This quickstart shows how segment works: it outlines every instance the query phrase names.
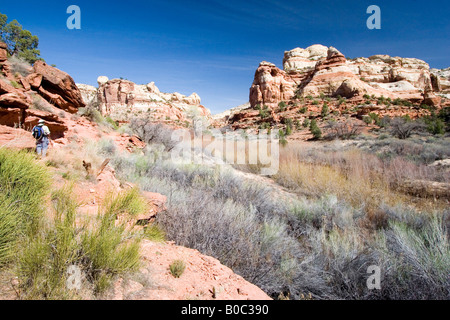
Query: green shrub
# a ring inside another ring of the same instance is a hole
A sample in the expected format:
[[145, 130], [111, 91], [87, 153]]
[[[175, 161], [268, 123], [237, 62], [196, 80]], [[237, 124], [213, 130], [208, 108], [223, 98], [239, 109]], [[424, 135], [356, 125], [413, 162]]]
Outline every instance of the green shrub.
[[327, 103], [324, 103], [321, 111], [321, 115], [322, 117], [326, 117], [329, 113], [329, 108]]
[[115, 121], [109, 116], [108, 116], [105, 118], [106, 122], [110, 124], [114, 130], [118, 130], [119, 128], [119, 127], [116, 121]]
[[308, 110], [309, 109], [305, 106], [301, 108], [300, 108], [298, 112], [301, 114], [305, 114]]
[[164, 242], [166, 238], [166, 235], [163, 229], [156, 224], [152, 224], [144, 228], [144, 237], [149, 240], [156, 242]]
[[69, 266], [74, 265], [80, 260], [75, 221], [76, 211], [78, 205], [72, 195], [72, 187], [65, 187], [52, 194], [53, 221], [48, 223], [35, 233], [22, 241], [22, 249], [20, 252], [18, 262], [18, 271], [19, 279], [23, 292], [22, 298], [27, 299], [67, 299], [72, 297], [72, 293], [67, 290], [67, 271]]
[[306, 118], [303, 123], [304, 124], [302, 124], [304, 128], [308, 128], [310, 124], [310, 120], [307, 118]]
[[181, 260], [175, 260], [169, 267], [171, 273], [175, 278], [179, 278], [184, 272], [186, 267], [185, 262]]
[[114, 276], [138, 269], [140, 241], [143, 235], [129, 229], [129, 218], [146, 210], [146, 201], [140, 197], [136, 189], [127, 190], [114, 196], [110, 193], [99, 210], [97, 218], [94, 222], [88, 220], [80, 227], [76, 225], [75, 218], [78, 205], [74, 197], [72, 187], [68, 186], [52, 193], [52, 219], [31, 236], [22, 239], [21, 244], [22, 249], [19, 253], [17, 270], [23, 299], [68, 299], [77, 298], [77, 291], [73, 291], [67, 284], [69, 267], [76, 266], [83, 274], [89, 290], [92, 286], [96, 293], [101, 293], [108, 288]]
[[365, 115], [365, 116], [362, 117], [363, 122], [364, 122], [368, 125], [372, 124], [373, 120], [370, 116]]
[[45, 196], [48, 194], [50, 185], [50, 176], [46, 168], [35, 161], [35, 156], [27, 152], [11, 150], [4, 148], [0, 148], [0, 259], [0, 264], [4, 263], [10, 260], [15, 251], [16, 245], [16, 240], [25, 235], [33, 232], [40, 227], [41, 219], [43, 215]]
[[310, 131], [313, 135], [314, 139], [321, 139], [322, 137], [322, 132], [318, 125], [317, 124], [316, 120], [312, 119], [310, 125]]
[[258, 106], [257, 104], [257, 109], [259, 110], [259, 114], [262, 119], [268, 118], [270, 115], [269, 107], [266, 105], [264, 105], [262, 109], [259, 104]]
[[279, 143], [283, 146], [286, 146], [288, 142], [286, 139], [286, 135], [287, 135], [285, 131], [281, 129], [278, 132]]
[[[97, 223], [93, 228], [85, 225], [86, 232], [81, 235], [81, 242], [89, 275], [91, 280], [94, 284], [97, 292], [102, 292], [110, 281], [115, 275], [137, 270], [140, 264], [139, 259], [140, 236], [135, 236], [127, 229], [128, 217], [133, 217], [145, 211], [147, 207], [145, 201], [139, 194], [138, 189], [134, 188], [123, 192], [115, 196], [109, 193], [103, 204], [97, 217]], [[119, 215], [122, 217], [117, 224], [116, 221]]]

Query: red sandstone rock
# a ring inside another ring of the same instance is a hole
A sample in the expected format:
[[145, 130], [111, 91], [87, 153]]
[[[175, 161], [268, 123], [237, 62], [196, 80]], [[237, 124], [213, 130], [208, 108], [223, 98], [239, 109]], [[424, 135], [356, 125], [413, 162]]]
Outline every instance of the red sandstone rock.
[[[36, 61], [33, 67], [35, 73], [42, 75], [42, 81], [40, 91], [48, 101], [52, 102], [62, 109], [63, 109], [71, 113], [75, 113], [79, 110], [77, 109], [85, 106], [80, 92], [72, 78], [66, 73], [56, 68], [50, 66], [42, 61]], [[57, 96], [56, 101], [52, 100]]]
[[8, 127], [9, 126], [0, 125], [0, 147], [3, 147], [19, 149], [34, 150], [36, 146], [36, 143], [30, 132], [25, 131], [25, 130]]
[[27, 81], [34, 90], [38, 90], [41, 85], [43, 77], [42, 74], [33, 73], [29, 75], [26, 78]]
[[259, 103], [261, 107], [264, 105], [276, 106], [280, 101], [286, 101], [290, 99], [294, 96], [294, 92], [295, 82], [286, 72], [281, 70], [271, 63], [267, 62], [261, 62], [255, 74], [254, 81], [250, 90], [250, 103], [253, 108]]
[[[192, 299], [199, 300], [271, 300], [271, 298], [260, 289], [233, 272], [230, 268], [223, 265], [216, 259], [202, 254], [196, 250], [174, 245], [172, 242], [158, 243], [145, 240], [141, 244], [142, 266], [139, 272], [139, 279], [144, 280], [143, 283], [148, 282], [152, 285], [144, 285], [131, 281], [120, 279], [116, 281], [113, 288], [105, 298], [115, 300], [188, 300]], [[187, 267], [179, 278], [174, 278], [169, 271], [169, 266], [176, 260], [183, 260]]]

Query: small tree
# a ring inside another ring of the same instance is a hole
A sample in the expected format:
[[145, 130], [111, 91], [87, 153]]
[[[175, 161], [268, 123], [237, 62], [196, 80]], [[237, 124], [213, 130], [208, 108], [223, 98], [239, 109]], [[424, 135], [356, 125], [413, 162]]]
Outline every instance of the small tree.
[[312, 119], [310, 125], [310, 131], [313, 135], [314, 139], [321, 139], [322, 137], [322, 132], [317, 124], [316, 120]]
[[284, 130], [280, 129], [278, 132], [279, 143], [283, 146], [286, 146], [287, 142], [288, 143], [286, 139], [286, 132], [285, 134]]
[[327, 103], [325, 102], [323, 105], [321, 112], [321, 116], [324, 117], [326, 117], [329, 113], [329, 108]]
[[408, 119], [404, 117], [397, 117], [393, 119], [392, 119], [390, 123], [390, 125], [389, 132], [394, 136], [400, 139], [405, 139], [411, 136], [411, 134], [415, 132], [415, 131], [419, 131], [423, 129], [424, 125], [423, 123], [417, 121], [413, 121]]
[[7, 49], [8, 53], [12, 56], [16, 56], [23, 59], [32, 64], [38, 60], [43, 60], [40, 57], [40, 51], [36, 48], [38, 48], [39, 40], [37, 36], [32, 35], [30, 31], [23, 29], [22, 24], [21, 26], [16, 19], [7, 24], [7, 16], [0, 13], [0, 39], [7, 44]]

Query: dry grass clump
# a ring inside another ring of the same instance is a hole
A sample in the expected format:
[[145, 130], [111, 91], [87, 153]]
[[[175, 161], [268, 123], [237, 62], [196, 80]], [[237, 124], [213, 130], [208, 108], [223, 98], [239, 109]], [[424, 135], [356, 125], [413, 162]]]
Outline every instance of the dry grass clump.
[[172, 275], [176, 278], [178, 278], [184, 273], [186, 266], [185, 262], [181, 260], [174, 260], [169, 267], [169, 269]]
[[375, 168], [371, 167], [370, 161], [375, 159], [366, 156], [361, 152], [357, 150], [346, 151], [339, 155], [331, 154], [329, 158], [319, 162], [314, 162], [307, 159], [303, 159], [298, 150], [287, 148], [281, 151], [280, 166], [278, 173], [273, 177], [275, 181], [286, 187], [309, 196], [320, 197], [327, 194], [334, 195], [356, 207], [364, 206], [370, 211], [377, 207], [380, 203], [380, 199], [387, 203], [394, 205], [402, 200], [402, 196], [394, 192], [390, 187], [390, 182], [386, 176], [376, 170], [381, 169], [378, 162], [374, 162]]
[[393, 206], [400, 203], [408, 203], [412, 201], [419, 207], [426, 207], [430, 205], [430, 201], [424, 196], [420, 199], [409, 196], [403, 193], [400, 187], [406, 180], [445, 180], [445, 173], [436, 168], [414, 163], [400, 156], [389, 159], [383, 159], [375, 155], [354, 147], [338, 149], [326, 146], [314, 148], [292, 144], [280, 151], [280, 169], [273, 179], [281, 185], [297, 192], [308, 196], [319, 197], [325, 194], [332, 194], [356, 207], [365, 207], [368, 214], [376, 214], [381, 203], [386, 203]]

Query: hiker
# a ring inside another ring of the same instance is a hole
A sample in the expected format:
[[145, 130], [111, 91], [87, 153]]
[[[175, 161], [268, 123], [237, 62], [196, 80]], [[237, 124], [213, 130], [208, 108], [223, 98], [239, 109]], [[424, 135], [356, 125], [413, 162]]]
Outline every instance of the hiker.
[[40, 121], [39, 119], [38, 125], [33, 128], [32, 133], [33, 136], [36, 140], [36, 152], [39, 157], [46, 157], [47, 150], [49, 145], [49, 140], [50, 132], [49, 128], [45, 125], [45, 121], [41, 119]]

